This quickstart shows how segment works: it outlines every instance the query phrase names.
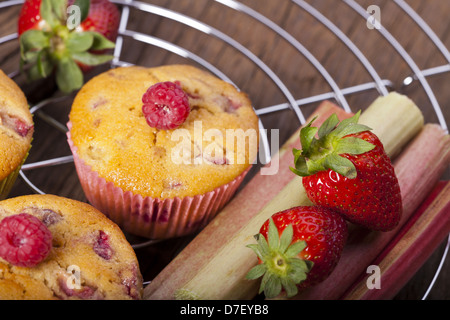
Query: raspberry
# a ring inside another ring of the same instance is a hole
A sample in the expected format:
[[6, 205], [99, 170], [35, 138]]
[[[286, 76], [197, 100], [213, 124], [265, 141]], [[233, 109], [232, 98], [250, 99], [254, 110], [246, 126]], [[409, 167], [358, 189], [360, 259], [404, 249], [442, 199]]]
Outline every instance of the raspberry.
[[0, 222], [0, 257], [14, 265], [24, 267], [34, 267], [46, 258], [52, 247], [52, 234], [42, 221], [32, 215], [24, 213], [20, 213], [12, 216], [6, 217]]
[[142, 110], [147, 122], [151, 127], [163, 130], [168, 130], [177, 128], [185, 121], [188, 116], [190, 111], [188, 95], [183, 90], [178, 83], [168, 81], [154, 84], [148, 88], [142, 99], [143, 105]]

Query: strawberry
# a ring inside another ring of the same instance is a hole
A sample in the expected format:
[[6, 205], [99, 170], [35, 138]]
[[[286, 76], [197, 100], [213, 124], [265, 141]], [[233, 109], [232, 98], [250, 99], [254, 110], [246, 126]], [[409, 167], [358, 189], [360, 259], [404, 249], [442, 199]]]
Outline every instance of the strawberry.
[[379, 138], [366, 126], [358, 123], [360, 111], [352, 117], [340, 122], [336, 115], [330, 116], [319, 129], [310, 125], [314, 120], [301, 130], [300, 135], [302, 150], [293, 150], [295, 160], [295, 168], [290, 168], [293, 172], [303, 177], [302, 183], [310, 200], [315, 204], [329, 207], [343, 215], [350, 222], [376, 231], [388, 231], [393, 229], [398, 225], [402, 212], [402, 200], [399, 184], [393, 166]]
[[348, 235], [347, 225], [342, 216], [328, 208], [319, 206], [299, 206], [275, 213], [261, 226], [259, 234], [255, 236], [258, 243], [247, 245], [257, 254], [259, 263], [248, 272], [246, 278], [250, 280], [262, 277], [260, 289], [260, 293], [264, 292], [266, 298], [272, 298], [277, 296], [284, 290], [288, 298], [297, 294], [298, 290], [316, 285], [326, 279], [334, 269], [338, 262], [342, 253], [344, 245]]
[[120, 13], [116, 5], [106, 0], [26, 0], [21, 8], [18, 21], [18, 31], [21, 54], [21, 66], [26, 69], [31, 80], [45, 78], [54, 73], [58, 88], [65, 93], [69, 93], [80, 88], [84, 80], [82, 74], [94, 66], [109, 62], [113, 57], [105, 53], [105, 50], [113, 48], [117, 36]]
[[[82, 31], [92, 31], [97, 32], [101, 34], [109, 40], [113, 42], [116, 40], [118, 33], [118, 26], [120, 18], [120, 13], [116, 5], [108, 0], [91, 0], [90, 3], [88, 16], [80, 23], [79, 30]], [[69, 0], [69, 5], [73, 5], [77, 1], [73, 0]]]

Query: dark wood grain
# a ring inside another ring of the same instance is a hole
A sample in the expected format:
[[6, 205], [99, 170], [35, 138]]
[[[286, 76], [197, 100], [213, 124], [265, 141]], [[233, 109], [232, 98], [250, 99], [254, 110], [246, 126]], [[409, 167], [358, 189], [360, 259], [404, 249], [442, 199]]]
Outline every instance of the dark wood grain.
[[[334, 91], [317, 68], [288, 41], [268, 27], [245, 14], [209, 0], [143, 0], [146, 2], [176, 11], [202, 22], [221, 32], [252, 52], [255, 57], [269, 67], [296, 100]], [[156, 37], [185, 49], [219, 69], [250, 97], [256, 109], [288, 102], [288, 98], [269, 76], [250, 59], [227, 42], [173, 20], [131, 9], [128, 29]], [[246, 0], [241, 2], [266, 17], [287, 32], [307, 49], [327, 71], [340, 89], [374, 81], [363, 65], [347, 46], [319, 21], [292, 2], [285, 0]], [[408, 86], [403, 86], [402, 81], [414, 72], [400, 55], [378, 31], [368, 29], [365, 20], [342, 1], [324, 0], [306, 1], [312, 5], [347, 35], [368, 59], [382, 79], [390, 80], [393, 85], [390, 89], [406, 94], [420, 106], [427, 122], [438, 122], [436, 114], [420, 82], [415, 81]], [[448, 63], [426, 34], [391, 0], [362, 0], [357, 2], [365, 9], [374, 3], [381, 8], [381, 22], [407, 52], [421, 70], [444, 65]], [[84, 195], [79, 185], [72, 163], [27, 172], [27, 177], [44, 191], [85, 201]], [[196, 62], [155, 46], [139, 42], [124, 36], [124, 46], [120, 56], [120, 61], [147, 66], [176, 63], [188, 63], [199, 66]], [[36, 133], [28, 163], [63, 156], [70, 155], [64, 133], [47, 124], [40, 116], [35, 115]], [[151, 280], [190, 239], [174, 239], [136, 250], [146, 280]], [[423, 17], [446, 47], [450, 49], [450, 3], [446, 1], [434, 1], [411, 0], [407, 3]], [[434, 275], [447, 243], [443, 243], [419, 271], [397, 295], [395, 299], [421, 299]], [[285, 110], [260, 117], [266, 129], [280, 128], [280, 145], [301, 125], [292, 110]], [[446, 122], [450, 124], [450, 72], [426, 77], [443, 112]], [[30, 84], [20, 75], [13, 79], [23, 88], [32, 106], [47, 97], [56, 95], [54, 83], [50, 79]], [[18, 42], [14, 40], [0, 45], [0, 66], [7, 74], [18, 70], [19, 62]], [[450, 257], [448, 257], [428, 299], [450, 299]], [[15, 33], [19, 6], [0, 9], [0, 37]], [[346, 96], [346, 100], [353, 111], [366, 108], [379, 94], [375, 88]], [[67, 122], [72, 96], [63, 101], [48, 105], [44, 111], [62, 123]], [[33, 190], [20, 178], [12, 191], [11, 196], [33, 193]], [[309, 116], [319, 103], [312, 103], [301, 106], [304, 115]], [[87, 75], [87, 79], [109, 67], [104, 65]], [[450, 179], [450, 174], [448, 169], [441, 179]], [[130, 236], [130, 241], [142, 241]]]

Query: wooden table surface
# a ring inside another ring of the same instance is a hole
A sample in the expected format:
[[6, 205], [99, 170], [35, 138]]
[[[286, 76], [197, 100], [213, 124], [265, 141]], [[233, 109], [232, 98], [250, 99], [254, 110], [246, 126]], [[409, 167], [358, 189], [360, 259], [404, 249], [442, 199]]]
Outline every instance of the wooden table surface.
[[[257, 110], [273, 106], [288, 106], [285, 110], [260, 115], [266, 130], [280, 128], [280, 146], [302, 122], [290, 108], [291, 99], [301, 99], [300, 109], [306, 118], [325, 97], [344, 107], [348, 105], [352, 111], [363, 110], [382, 92], [375, 85], [374, 73], [370, 73], [351, 46], [347, 46], [339, 36], [343, 36], [357, 48], [386, 86], [386, 90], [394, 90], [407, 95], [421, 108], [427, 122], [440, 122], [431, 100], [420, 79], [403, 86], [403, 81], [417, 70], [434, 73], [430, 75], [425, 73], [424, 79], [434, 95], [435, 101], [442, 111], [445, 123], [450, 125], [450, 74], [449, 61], [412, 18], [392, 0], [360, 0], [356, 2], [364, 13], [369, 6], [376, 5], [380, 10], [380, 20], [388, 35], [395, 39], [402, 50], [396, 49], [381, 30], [368, 28], [367, 19], [348, 4], [352, 1], [321, 0], [307, 1], [267, 0], [246, 0], [241, 2], [246, 10], [230, 8], [234, 1], [190, 0], [143, 0], [142, 2], [170, 9], [202, 23], [197, 25], [192, 21], [182, 22], [160, 16], [151, 5], [151, 12], [146, 13], [132, 7], [119, 58], [120, 62], [149, 66], [177, 63], [187, 63], [206, 68], [213, 66], [219, 70], [249, 96]], [[45, 121], [46, 114], [65, 125], [73, 94], [55, 103], [50, 103], [35, 117], [36, 133], [28, 163], [70, 155], [65, 139], [64, 128], [58, 129]], [[71, 161], [65, 164], [26, 171], [27, 178], [42, 191], [85, 201]], [[422, 17], [446, 48], [450, 48], [450, 2], [446, 0], [408, 0], [407, 4]], [[167, 241], [143, 248], [136, 249], [146, 280], [150, 280], [190, 238]], [[428, 287], [437, 269], [446, 245], [445, 240], [419, 271], [397, 295], [395, 299], [421, 299]], [[47, 98], [60, 96], [50, 79], [29, 84], [22, 75], [15, 75], [14, 80], [22, 87], [32, 106]], [[0, 68], [12, 76], [19, 68], [19, 54], [17, 38], [0, 44]], [[427, 299], [450, 299], [450, 256], [447, 260]], [[20, 5], [0, 7], [0, 38], [15, 33]], [[10, 196], [16, 196], [36, 192], [20, 177]], [[148, 35], [148, 44], [131, 38], [131, 31]], [[336, 35], [322, 23], [324, 17], [341, 31]], [[310, 6], [322, 15], [322, 22], [305, 10]], [[87, 79], [111, 66], [107, 65], [96, 69], [87, 75]], [[265, 17], [262, 22], [250, 16], [248, 12], [258, 12], [256, 18]], [[448, 169], [442, 179], [450, 179]], [[10, 3], [14, 1], [1, 1], [0, 5]], [[116, 0], [120, 6], [125, 2]], [[142, 240], [130, 238], [132, 242]]]

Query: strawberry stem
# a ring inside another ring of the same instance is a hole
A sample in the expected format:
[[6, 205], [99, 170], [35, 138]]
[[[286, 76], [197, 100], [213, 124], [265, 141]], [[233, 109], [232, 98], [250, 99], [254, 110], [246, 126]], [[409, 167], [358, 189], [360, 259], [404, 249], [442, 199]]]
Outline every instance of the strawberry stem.
[[245, 277], [249, 280], [253, 280], [262, 277], [259, 293], [263, 292], [267, 298], [272, 298], [278, 296], [284, 288], [288, 298], [298, 294], [297, 285], [307, 278], [307, 273], [311, 270], [313, 263], [307, 260], [304, 260], [298, 257], [299, 253], [305, 249], [307, 245], [305, 241], [299, 241], [292, 243], [293, 237], [293, 229], [292, 225], [288, 225], [280, 236], [272, 217], [269, 221], [268, 238], [267, 240], [261, 233], [255, 236], [258, 244], [251, 244], [247, 246], [255, 252], [261, 262], [250, 270]]
[[[67, 0], [43, 0], [41, 4], [40, 11], [42, 18], [42, 25], [46, 25], [45, 30], [32, 29], [21, 34], [20, 38], [21, 60], [21, 68], [27, 66], [29, 80], [35, 80], [45, 78], [54, 72], [58, 88], [65, 93], [69, 93], [80, 88], [83, 84], [83, 76], [79, 65], [96, 66], [112, 60], [113, 56], [105, 54], [99, 54], [100, 50], [114, 48], [114, 43], [98, 32], [92, 31], [79, 31], [75, 29], [69, 30], [66, 24], [67, 16], [66, 12], [67, 6]], [[74, 2], [82, 8], [83, 20], [87, 17], [89, 9], [89, 1], [85, 0], [79, 0]]]
[[300, 131], [300, 138], [303, 150], [293, 149], [295, 168], [290, 168], [292, 172], [302, 177], [311, 175], [321, 171], [330, 169], [350, 179], [356, 178], [356, 169], [353, 163], [346, 158], [340, 155], [345, 154], [358, 155], [370, 151], [376, 146], [359, 138], [350, 136], [350, 135], [370, 130], [372, 128], [357, 123], [361, 112], [359, 111], [352, 117], [344, 120], [340, 122], [336, 114], [331, 115], [319, 128], [311, 126], [315, 118]]

